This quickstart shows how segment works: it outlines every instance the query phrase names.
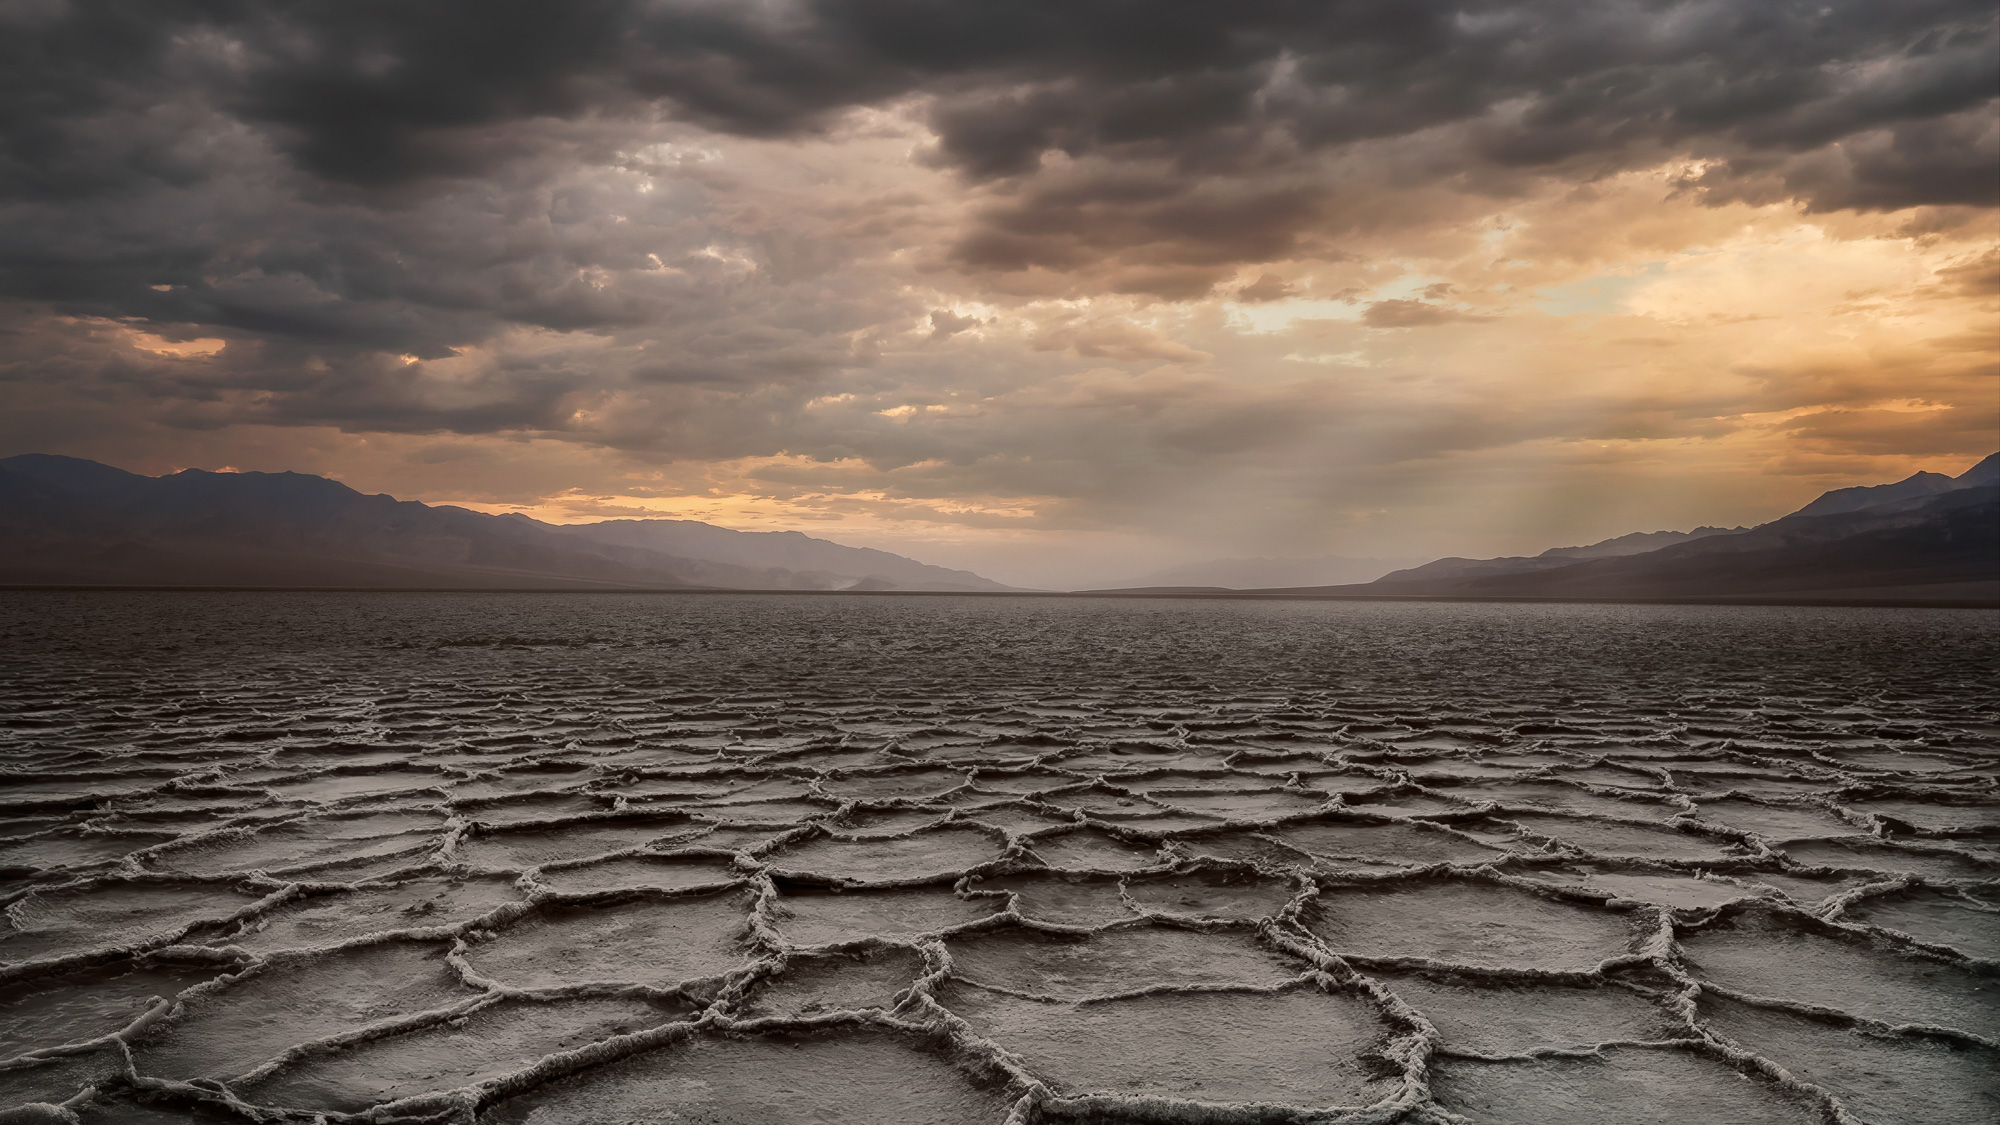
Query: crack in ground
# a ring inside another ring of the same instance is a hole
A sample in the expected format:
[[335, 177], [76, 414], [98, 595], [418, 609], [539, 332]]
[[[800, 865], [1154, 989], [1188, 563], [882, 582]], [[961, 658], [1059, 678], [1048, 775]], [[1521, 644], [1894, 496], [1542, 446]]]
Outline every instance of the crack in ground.
[[288, 596], [15, 595], [4, 619], [8, 695], [0, 710], [0, 1121], [536, 1122], [660, 1119], [916, 1122], [1936, 1122], [2000, 1113], [2000, 800], [1990, 630], [1980, 614], [1760, 609], [1752, 631], [1728, 611], [1635, 607], [1102, 605], [979, 600], [586, 599]]

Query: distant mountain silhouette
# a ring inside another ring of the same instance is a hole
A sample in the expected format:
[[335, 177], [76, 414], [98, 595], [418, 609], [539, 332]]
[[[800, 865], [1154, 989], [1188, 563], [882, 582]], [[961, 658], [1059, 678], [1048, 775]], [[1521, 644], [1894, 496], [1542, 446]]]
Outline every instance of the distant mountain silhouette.
[[569, 527], [360, 493], [333, 480], [297, 473], [217, 473], [195, 470], [151, 478], [78, 458], [30, 454], [0, 460], [0, 582], [33, 584], [536, 588], [685, 588], [1005, 591], [1010, 588], [969, 572], [935, 567], [884, 552], [843, 546], [793, 533], [741, 533], [692, 521], [621, 521]]
[[1584, 546], [1552, 548], [1532, 557], [1505, 557], [1480, 560], [1450, 557], [1385, 575], [1375, 581], [1412, 581], [1519, 573], [1567, 567], [1582, 559], [1618, 557], [1639, 554], [1703, 537], [1741, 532], [1747, 528], [1700, 527], [1688, 532], [1663, 531], [1633, 533]]
[[1530, 559], [1445, 560], [1393, 574], [1368, 584], [1260, 591], [1295, 594], [1603, 598], [1801, 598], [1993, 602], [2000, 596], [2000, 453], [1955, 478], [1924, 472], [1890, 485], [1832, 490], [1793, 514], [1753, 528], [1628, 536], [1583, 548], [1561, 548]]
[[1899, 482], [1875, 486], [1860, 486], [1828, 491], [1793, 515], [1818, 516], [1848, 513], [1883, 504], [1926, 497], [1954, 490], [1961, 487], [1955, 478], [1932, 472], [1919, 472]]
[[853, 575], [884, 589], [951, 591], [1012, 589], [968, 571], [945, 569], [884, 551], [846, 546], [795, 532], [745, 532], [696, 521], [663, 519], [647, 520], [624, 519], [574, 525], [542, 525], [564, 535], [615, 546], [629, 547], [754, 569], [778, 568], [805, 574]]

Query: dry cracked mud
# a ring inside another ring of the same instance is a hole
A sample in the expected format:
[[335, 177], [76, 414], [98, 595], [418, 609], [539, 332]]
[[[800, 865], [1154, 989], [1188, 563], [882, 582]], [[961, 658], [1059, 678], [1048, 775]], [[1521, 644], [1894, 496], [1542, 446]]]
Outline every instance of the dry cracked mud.
[[0, 607], [0, 1122], [219, 1121], [507, 1125], [640, 1121], [921, 1125], [1082, 1123], [1928, 1125], [2000, 1118], [2000, 694], [1993, 615], [1974, 611], [825, 597], [8, 592]]

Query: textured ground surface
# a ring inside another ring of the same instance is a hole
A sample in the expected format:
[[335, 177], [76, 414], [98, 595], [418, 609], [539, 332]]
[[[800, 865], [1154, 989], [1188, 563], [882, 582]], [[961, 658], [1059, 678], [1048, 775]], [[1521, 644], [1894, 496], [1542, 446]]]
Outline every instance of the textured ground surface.
[[2000, 1119], [2000, 763], [1994, 615], [1959, 611], [711, 596], [19, 594], [0, 594], [0, 1108], [0, 1121], [936, 1123], [1028, 1122], [1933, 1123]]

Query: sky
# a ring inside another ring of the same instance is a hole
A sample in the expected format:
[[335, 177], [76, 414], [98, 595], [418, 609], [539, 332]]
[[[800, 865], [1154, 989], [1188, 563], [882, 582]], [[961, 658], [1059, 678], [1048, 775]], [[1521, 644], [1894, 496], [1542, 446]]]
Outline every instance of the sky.
[[819, 535], [1035, 586], [1081, 586], [1211, 557], [1515, 555], [1642, 530], [1758, 523], [1836, 487], [1963, 469], [2000, 446], [2000, 122], [1994, 5], [1960, 0], [981, 0], [0, 0], [0, 453], [69, 453], [152, 474], [189, 468], [316, 472], [371, 492], [560, 521], [657, 515]]

